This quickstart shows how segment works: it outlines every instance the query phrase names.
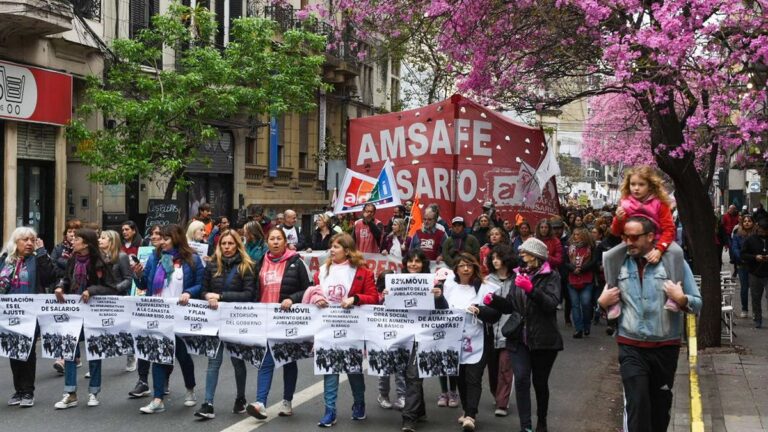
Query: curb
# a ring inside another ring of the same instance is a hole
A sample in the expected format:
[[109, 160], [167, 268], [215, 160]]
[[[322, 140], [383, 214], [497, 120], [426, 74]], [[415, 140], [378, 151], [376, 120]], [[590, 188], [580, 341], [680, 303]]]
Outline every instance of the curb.
[[688, 336], [689, 387], [690, 401], [690, 428], [691, 432], [704, 432], [704, 425], [700, 386], [699, 387], [698, 365], [696, 316], [691, 314], [686, 314], [686, 321]]

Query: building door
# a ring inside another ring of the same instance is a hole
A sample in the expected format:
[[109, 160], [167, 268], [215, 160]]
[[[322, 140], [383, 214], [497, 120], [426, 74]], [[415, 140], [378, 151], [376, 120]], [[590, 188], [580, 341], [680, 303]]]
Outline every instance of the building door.
[[26, 226], [34, 228], [37, 232], [39, 237], [43, 239], [48, 250], [52, 250], [54, 239], [54, 201], [55, 197], [54, 182], [54, 174], [55, 166], [53, 162], [37, 160], [20, 159], [16, 162], [18, 166], [17, 177], [17, 201], [16, 226]]

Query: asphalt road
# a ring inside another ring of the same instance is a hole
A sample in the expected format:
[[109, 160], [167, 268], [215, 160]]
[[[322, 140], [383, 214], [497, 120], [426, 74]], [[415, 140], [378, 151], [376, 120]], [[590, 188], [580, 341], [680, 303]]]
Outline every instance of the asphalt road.
[[[85, 432], [124, 431], [152, 431], [175, 432], [212, 431], [243, 432], [258, 429], [262, 432], [318, 430], [315, 425], [323, 413], [321, 378], [313, 375], [309, 359], [299, 363], [299, 379], [293, 417], [285, 418], [272, 416], [265, 422], [231, 412], [235, 394], [234, 376], [229, 361], [223, 363], [215, 403], [217, 418], [203, 422], [192, 416], [203, 398], [207, 359], [194, 357], [196, 368], [198, 405], [192, 409], [183, 406], [184, 389], [180, 371], [177, 367], [171, 378], [171, 395], [166, 401], [166, 412], [150, 415], [140, 414], [139, 408], [149, 402], [149, 398], [134, 400], [126, 398], [136, 381], [138, 375], [124, 371], [125, 359], [108, 359], [103, 364], [101, 406], [86, 408], [88, 379], [83, 378], [88, 367], [79, 368], [80, 406], [66, 410], [55, 410], [53, 404], [62, 398], [64, 379], [52, 369], [52, 360], [39, 358], [35, 407], [25, 409], [0, 405], [0, 431], [28, 432], [58, 430]], [[621, 392], [616, 363], [616, 345], [614, 340], [604, 334], [604, 326], [595, 327], [591, 336], [581, 340], [571, 339], [571, 329], [561, 326], [566, 346], [556, 360], [550, 382], [551, 395], [549, 421], [550, 431], [621, 431]], [[400, 430], [401, 418], [397, 411], [381, 409], [376, 402], [377, 377], [366, 377], [367, 420], [360, 422], [350, 421], [351, 393], [347, 382], [340, 383], [338, 407], [338, 423], [333, 429], [340, 432], [359, 430], [362, 425], [371, 432]], [[435, 403], [439, 390], [438, 379], [429, 379], [424, 381], [427, 398], [428, 421], [418, 425], [418, 431], [460, 430], [456, 420], [461, 413], [460, 408], [438, 408]], [[519, 427], [513, 394], [509, 414], [506, 418], [493, 417], [493, 401], [487, 389], [482, 396], [477, 425], [478, 430], [501, 431], [518, 431]], [[0, 388], [7, 398], [13, 391], [9, 361], [0, 358]], [[282, 375], [279, 369], [274, 379], [268, 405], [278, 404], [282, 396]], [[255, 397], [257, 370], [248, 368], [247, 397], [249, 403]]]

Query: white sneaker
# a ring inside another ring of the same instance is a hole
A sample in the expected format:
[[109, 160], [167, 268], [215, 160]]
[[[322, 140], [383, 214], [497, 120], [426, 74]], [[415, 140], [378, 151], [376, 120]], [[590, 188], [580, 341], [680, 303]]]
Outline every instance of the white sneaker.
[[140, 408], [141, 413], [151, 414], [165, 411], [165, 409], [163, 401], [156, 402], [154, 398], [149, 404], [145, 406]]
[[377, 401], [382, 409], [390, 409], [392, 408], [392, 404], [390, 401], [388, 396], [380, 395], [379, 395], [377, 399]]
[[265, 406], [260, 402], [254, 402], [246, 406], [246, 412], [251, 416], [257, 419], [263, 420], [267, 418], [267, 414]]
[[100, 405], [100, 401], [98, 399], [96, 394], [90, 393], [88, 397], [87, 406], [90, 407], [95, 407]]
[[78, 402], [77, 397], [75, 393], [64, 393], [62, 400], [54, 404], [55, 409], [65, 409], [77, 406]]
[[184, 402], [184, 406], [188, 407], [192, 407], [196, 405], [197, 399], [194, 389], [187, 389], [185, 395]]
[[741, 318], [748, 318], [748, 312], [742, 311], [739, 316]]
[[292, 406], [292, 402], [287, 400], [283, 400], [281, 403], [280, 409], [279, 410], [278, 415], [283, 417], [292, 416], [293, 414]]
[[85, 373], [84, 378], [88, 379], [92, 377], [91, 376], [90, 372], [86, 372], [86, 375]]
[[137, 366], [137, 361], [135, 355], [131, 355], [127, 357], [125, 370], [128, 372], [132, 372], [136, 370]]
[[393, 408], [398, 409], [396, 410], [401, 410], [404, 408], [405, 402], [405, 398], [403, 397], [398, 397], [398, 399], [392, 404]]

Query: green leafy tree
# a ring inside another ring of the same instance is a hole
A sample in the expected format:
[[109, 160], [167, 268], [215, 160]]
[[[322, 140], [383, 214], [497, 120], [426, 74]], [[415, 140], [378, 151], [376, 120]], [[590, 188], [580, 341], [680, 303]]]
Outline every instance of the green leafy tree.
[[[324, 61], [325, 37], [298, 29], [277, 34], [277, 24], [273, 21], [249, 17], [233, 20], [230, 43], [225, 47], [215, 46], [216, 23], [213, 14], [204, 7], [191, 8], [173, 3], [166, 14], [154, 16], [151, 28], [143, 31], [134, 39], [116, 39], [111, 46], [116, 60], [107, 68], [103, 82], [97, 77], [88, 78], [87, 100], [68, 129], [68, 138], [77, 143], [77, 154], [92, 169], [90, 180], [110, 184], [127, 182], [139, 176], [167, 176], [169, 180], [164, 198], [170, 199], [174, 191], [186, 188], [190, 184], [185, 172], [190, 163], [206, 160], [197, 152], [200, 145], [219, 136], [214, 121], [279, 114], [286, 112], [307, 112], [314, 108], [318, 90], [325, 87], [321, 80], [320, 69]], [[103, 130], [88, 130], [85, 119], [96, 112], [100, 112], [107, 118], [116, 120], [114, 126]], [[169, 49], [176, 51], [178, 68], [169, 68], [161, 64], [162, 52]]]

